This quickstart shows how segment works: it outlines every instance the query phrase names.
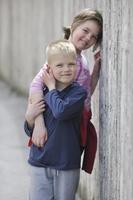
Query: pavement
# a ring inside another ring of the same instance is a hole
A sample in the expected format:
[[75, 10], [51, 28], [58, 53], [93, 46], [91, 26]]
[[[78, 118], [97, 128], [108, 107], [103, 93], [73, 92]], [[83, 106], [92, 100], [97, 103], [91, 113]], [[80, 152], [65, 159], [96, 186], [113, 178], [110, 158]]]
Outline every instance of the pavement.
[[24, 132], [23, 128], [24, 118], [24, 114], [26, 109], [26, 105], [27, 99], [17, 94], [13, 90], [9, 89], [7, 85], [0, 81], [0, 200], [27, 200], [28, 198], [28, 191], [29, 179], [28, 166], [29, 168], [27, 161], [29, 148], [27, 147], [27, 143], [28, 139]]

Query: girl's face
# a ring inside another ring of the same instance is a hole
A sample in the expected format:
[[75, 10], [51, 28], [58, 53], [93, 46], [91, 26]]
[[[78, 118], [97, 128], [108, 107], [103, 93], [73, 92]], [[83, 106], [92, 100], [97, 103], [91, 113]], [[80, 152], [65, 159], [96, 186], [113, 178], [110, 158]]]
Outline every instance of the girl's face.
[[96, 21], [92, 20], [88, 20], [81, 24], [75, 29], [71, 35], [70, 39], [71, 41], [74, 45], [77, 51], [77, 53], [80, 53], [81, 51], [89, 48], [97, 42], [97, 38], [100, 30], [100, 28], [97, 23]]

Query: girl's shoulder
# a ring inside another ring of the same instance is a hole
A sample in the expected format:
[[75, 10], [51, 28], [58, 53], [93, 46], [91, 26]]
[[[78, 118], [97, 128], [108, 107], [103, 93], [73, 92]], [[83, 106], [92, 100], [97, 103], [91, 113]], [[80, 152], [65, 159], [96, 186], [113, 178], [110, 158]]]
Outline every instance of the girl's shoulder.
[[83, 63], [83, 64], [87, 65], [88, 63], [88, 62], [85, 55], [83, 54], [81, 54], [81, 59]]
[[83, 67], [89, 71], [89, 63], [85, 55], [82, 53], [81, 56], [81, 60]]

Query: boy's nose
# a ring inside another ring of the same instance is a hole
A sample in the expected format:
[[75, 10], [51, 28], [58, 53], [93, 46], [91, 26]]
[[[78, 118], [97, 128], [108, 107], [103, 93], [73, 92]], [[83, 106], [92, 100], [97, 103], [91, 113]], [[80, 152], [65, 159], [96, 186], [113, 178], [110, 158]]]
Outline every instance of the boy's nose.
[[69, 70], [70, 66], [66, 64], [65, 66], [64, 64], [64, 70]]

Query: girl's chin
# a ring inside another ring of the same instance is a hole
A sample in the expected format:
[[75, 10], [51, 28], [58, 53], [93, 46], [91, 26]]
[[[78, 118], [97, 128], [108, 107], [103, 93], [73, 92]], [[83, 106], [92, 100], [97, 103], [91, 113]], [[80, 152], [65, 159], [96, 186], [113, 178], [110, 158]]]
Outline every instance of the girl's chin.
[[80, 51], [85, 50], [91, 47], [93, 45], [88, 45], [88, 46], [84, 44], [80, 44], [76, 46], [76, 50], [77, 49]]
[[79, 46], [78, 45], [76, 49], [81, 52], [81, 51], [86, 49], [86, 46], [80, 45]]

